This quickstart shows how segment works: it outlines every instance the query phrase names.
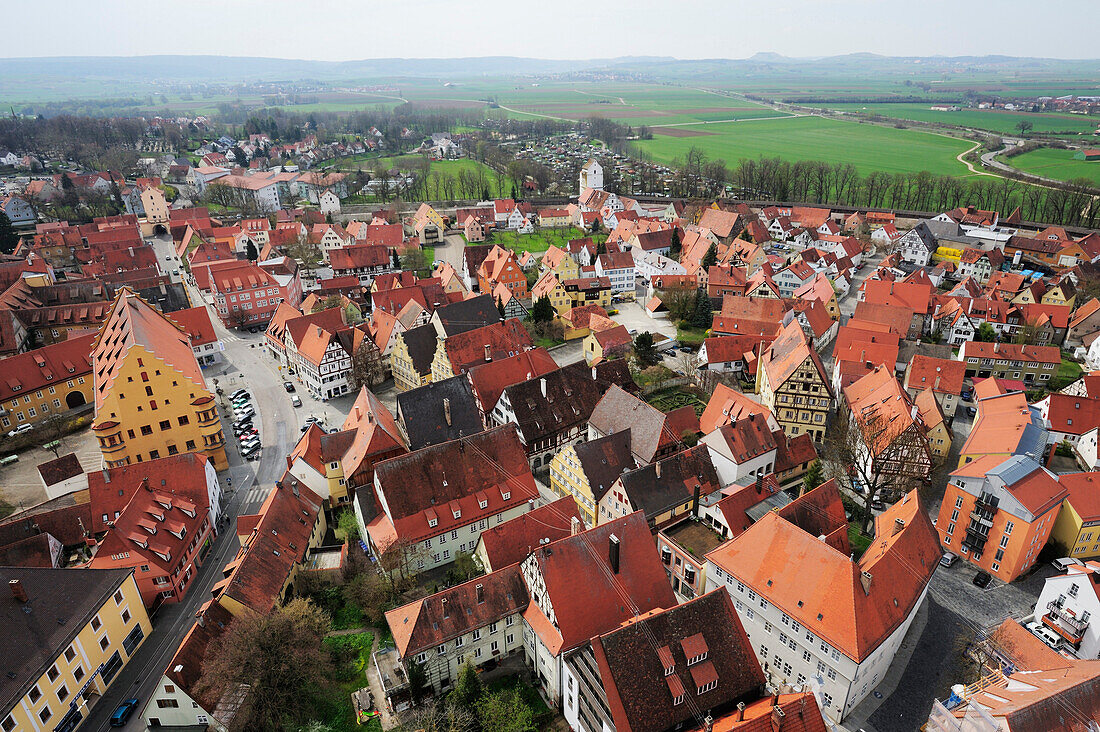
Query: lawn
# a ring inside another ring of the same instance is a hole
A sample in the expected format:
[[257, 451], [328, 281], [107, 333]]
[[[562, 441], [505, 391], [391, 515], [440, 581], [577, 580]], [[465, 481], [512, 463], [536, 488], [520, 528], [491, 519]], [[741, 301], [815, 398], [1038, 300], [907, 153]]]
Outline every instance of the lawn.
[[1062, 361], [1057, 370], [1054, 376], [1046, 385], [1046, 389], [1051, 392], [1056, 392], [1080, 378], [1083, 371], [1081, 365], [1074, 361], [1070, 360], [1063, 354]]
[[653, 140], [635, 142], [636, 148], [658, 161], [667, 162], [683, 158], [692, 147], [702, 148], [711, 159], [721, 159], [733, 167], [740, 159], [777, 156], [790, 161], [815, 160], [831, 163], [851, 163], [863, 175], [878, 170], [894, 173], [910, 173], [926, 170], [935, 174], [966, 175], [968, 170], [955, 157], [972, 146], [968, 142], [930, 133], [807, 116], [803, 117], [719, 124], [702, 124], [674, 128], [681, 134], [686, 131], [700, 133], [694, 136], [674, 137], [656, 134]]
[[684, 406], [689, 406], [693, 407], [697, 415], [701, 415], [706, 406], [706, 400], [699, 390], [689, 386], [678, 386], [654, 392], [644, 398], [649, 404], [666, 413]]
[[827, 104], [828, 108], [851, 112], [879, 115], [900, 119], [971, 127], [1001, 134], [1019, 134], [1015, 126], [1022, 121], [1030, 122], [1035, 132], [1051, 133], [1055, 132], [1088, 133], [1096, 130], [1100, 119], [1079, 115], [1014, 112], [998, 110], [961, 109], [957, 111], [934, 111], [929, 108], [934, 102], [925, 103]]
[[850, 523], [848, 533], [850, 546], [854, 555], [857, 559], [868, 549], [874, 539], [864, 536], [858, 523]]
[[[498, 189], [496, 173], [486, 165], [472, 159], [429, 161], [429, 175], [437, 172], [442, 176], [456, 177], [460, 171], [482, 171], [484, 180], [490, 198], [505, 196], [510, 193], [508, 180], [503, 181], [503, 188]], [[368, 171], [382, 165], [400, 170], [420, 169], [424, 157], [417, 155], [405, 155], [385, 158], [364, 154], [336, 160], [334, 164], [337, 169], [348, 171], [360, 169]]]
[[1080, 177], [1089, 178], [1095, 185], [1100, 185], [1100, 161], [1088, 161], [1074, 160], [1073, 156], [1076, 151], [1050, 148], [1042, 148], [1009, 158], [998, 158], [1003, 162], [1018, 169], [1038, 175], [1055, 179], [1066, 180]]
[[689, 327], [682, 327], [678, 326], [677, 331], [677, 339], [681, 345], [696, 347], [700, 347], [707, 336], [705, 330]]
[[535, 253], [543, 253], [552, 245], [564, 248], [570, 240], [592, 236], [593, 240], [598, 243], [606, 238], [605, 234], [592, 235], [574, 227], [565, 228], [539, 229], [530, 234], [520, 234], [514, 231], [492, 231], [490, 242], [517, 252], [529, 251]]

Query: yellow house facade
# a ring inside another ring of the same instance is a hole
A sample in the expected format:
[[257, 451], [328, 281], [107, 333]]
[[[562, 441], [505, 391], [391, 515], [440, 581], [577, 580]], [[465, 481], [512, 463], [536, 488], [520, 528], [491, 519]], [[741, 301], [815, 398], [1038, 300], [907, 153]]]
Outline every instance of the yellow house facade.
[[[153, 629], [131, 570], [109, 570], [6, 567], [0, 569], [0, 580], [10, 588], [16, 608], [7, 614], [5, 631], [10, 637], [8, 650], [18, 662], [12, 668], [35, 669], [26, 675], [9, 675], [9, 684], [22, 686], [22, 692], [0, 711], [0, 730], [51, 730], [69, 727], [88, 717], [90, 704], [101, 698]], [[64, 600], [66, 606], [65, 617], [42, 617]]]
[[550, 487], [558, 496], [569, 496], [574, 499], [581, 516], [587, 527], [594, 527], [597, 522], [597, 503], [587, 477], [584, 472], [574, 446], [570, 445], [561, 450], [550, 462]]
[[574, 306], [570, 296], [562, 285], [560, 279], [552, 272], [546, 272], [531, 289], [532, 303], [537, 302], [542, 296], [547, 296], [556, 312], [561, 315], [568, 311]]
[[958, 264], [961, 262], [961, 257], [964, 250], [964, 247], [939, 246], [932, 256], [933, 261], [949, 261]]
[[1059, 480], [1070, 492], [1063, 502], [1051, 532], [1051, 537], [1065, 548], [1069, 557], [1082, 560], [1100, 557], [1100, 510], [1096, 509], [1097, 502], [1092, 497], [1100, 488], [1100, 481], [1094, 479], [1092, 473], [1074, 473], [1060, 476]]
[[186, 334], [165, 316], [125, 287], [117, 297], [110, 314], [98, 334], [93, 350], [95, 417], [92, 428], [107, 467], [126, 465], [185, 452], [197, 452], [205, 455], [219, 471], [227, 467], [224, 437], [214, 398], [208, 389]]
[[1062, 284], [1056, 284], [1047, 291], [1041, 299], [1041, 303], [1045, 305], [1067, 305], [1072, 308], [1076, 302], [1076, 291], [1070, 292], [1070, 288]]
[[403, 332], [394, 339], [390, 358], [395, 387], [398, 391], [407, 391], [431, 382], [431, 372], [421, 375], [416, 369]]

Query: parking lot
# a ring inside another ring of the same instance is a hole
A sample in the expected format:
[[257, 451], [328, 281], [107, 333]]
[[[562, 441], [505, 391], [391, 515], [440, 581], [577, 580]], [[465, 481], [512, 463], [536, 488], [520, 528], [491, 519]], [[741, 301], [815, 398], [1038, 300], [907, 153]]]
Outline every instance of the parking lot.
[[[46, 492], [37, 469], [39, 465], [55, 459], [54, 453], [35, 446], [26, 449], [18, 453], [19, 457], [18, 461], [0, 468], [0, 496], [19, 510], [32, 506], [47, 500]], [[90, 427], [63, 437], [60, 455], [75, 453], [84, 471], [96, 470], [102, 466], [101, 453]]]

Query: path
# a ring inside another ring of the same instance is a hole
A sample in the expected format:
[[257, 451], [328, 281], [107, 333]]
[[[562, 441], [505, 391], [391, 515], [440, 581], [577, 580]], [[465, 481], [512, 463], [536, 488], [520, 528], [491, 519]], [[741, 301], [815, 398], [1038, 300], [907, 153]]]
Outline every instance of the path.
[[805, 117], [810, 115], [790, 113], [785, 115], [776, 117], [762, 117], [731, 119], [721, 120], [685, 122], [648, 125], [650, 128], [663, 127], [676, 127], [696, 125], [718, 124], [738, 122], [755, 122], [779, 120], [784, 119]]

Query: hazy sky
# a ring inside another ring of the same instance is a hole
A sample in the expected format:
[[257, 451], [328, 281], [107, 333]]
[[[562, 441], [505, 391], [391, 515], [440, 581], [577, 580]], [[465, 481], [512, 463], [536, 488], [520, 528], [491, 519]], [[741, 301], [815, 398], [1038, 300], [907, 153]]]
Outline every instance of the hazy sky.
[[1095, 30], [1099, 0], [801, 0], [630, 0], [626, 3], [571, 0], [195, 0], [14, 0], [5, 3], [4, 26], [17, 32], [4, 34], [0, 57], [169, 54], [201, 54], [337, 60], [394, 57], [453, 57], [502, 55], [566, 59], [601, 58], [628, 55], [659, 55], [683, 58], [743, 58], [762, 51], [794, 56], [832, 55], [861, 51], [890, 55], [1001, 55], [1091, 58], [1100, 56]]

